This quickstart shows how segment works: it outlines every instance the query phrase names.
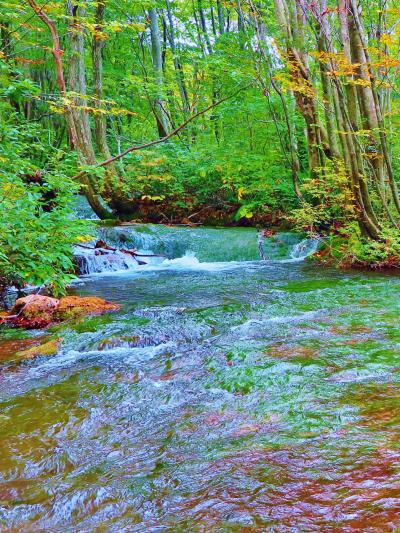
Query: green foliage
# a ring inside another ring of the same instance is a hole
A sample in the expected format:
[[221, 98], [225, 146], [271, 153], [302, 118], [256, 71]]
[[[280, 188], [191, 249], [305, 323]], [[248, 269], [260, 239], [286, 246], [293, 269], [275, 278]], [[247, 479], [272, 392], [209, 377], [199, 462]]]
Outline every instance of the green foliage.
[[285, 210], [297, 203], [286, 171], [281, 165], [278, 157], [238, 150], [229, 151], [227, 147], [211, 148], [199, 146], [188, 149], [176, 143], [171, 143], [152, 150], [137, 153], [129, 159], [124, 178], [125, 193], [143, 200], [165, 201], [169, 206], [191, 210], [207, 205], [216, 208], [236, 208], [236, 219], [252, 217], [270, 210]]
[[2, 112], [11, 115], [11, 120], [0, 125], [0, 288], [10, 284], [25, 285], [23, 284], [47, 285], [56, 293], [62, 293], [65, 287], [74, 277], [74, 268], [72, 258], [72, 246], [78, 239], [83, 239], [90, 229], [86, 222], [73, 220], [72, 203], [78, 187], [63, 174], [61, 169], [51, 169], [52, 157], [59, 158], [59, 154], [47, 154], [48, 168], [41, 173], [37, 163], [50, 148], [45, 146], [40, 139], [40, 132], [37, 127], [27, 123], [16, 126], [10, 107], [3, 103]]
[[360, 267], [387, 268], [398, 268], [400, 264], [400, 240], [398, 232], [394, 229], [389, 227], [382, 228], [382, 239], [378, 241], [365, 238], [361, 233], [357, 223], [354, 222], [342, 227], [340, 231], [336, 234], [330, 234], [326, 239], [324, 247], [320, 254], [321, 259], [326, 262], [331, 263], [343, 267]]
[[354, 198], [350, 186], [350, 180], [342, 161], [328, 161], [324, 167], [316, 169], [316, 175], [305, 180], [302, 186], [303, 200], [300, 207], [293, 210], [290, 217], [295, 223], [298, 228], [313, 231], [334, 226], [339, 227], [352, 221], [355, 217]]
[[[2, 222], [1, 276], [41, 283], [49, 279], [60, 290], [68, 281], [71, 269], [70, 246], [76, 237], [87, 231], [71, 220], [71, 199], [76, 187], [65, 177], [83, 170], [90, 183], [91, 204], [99, 197], [122, 219], [160, 220], [163, 216], [176, 222], [201, 212], [211, 213], [210, 218], [226, 223], [289, 219], [293, 226], [310, 231], [331, 232], [343, 253], [378, 261], [388, 254], [387, 242], [397, 255], [396, 230], [385, 230], [387, 222], [398, 223], [389, 186], [384, 174], [377, 179], [373, 173], [383, 148], [377, 131], [370, 130], [362, 114], [361, 97], [369, 82], [359, 77], [343, 54], [340, 41], [342, 18], [328, 1], [330, 16], [325, 19], [333, 39], [334, 58], [327, 56], [319, 39], [315, 40], [318, 8], [312, 9], [300, 29], [296, 16], [285, 22], [276, 16], [276, 2], [253, 3], [144, 0], [117, 2], [76, 4], [72, 10], [61, 0], [41, 7], [51, 19], [60, 39], [66, 91], [59, 82], [53, 55], [51, 32], [28, 3], [10, 0], [1, 15], [0, 58], [0, 98], [7, 102], [0, 115], [12, 119], [3, 121], [2, 211], [8, 211]], [[395, 84], [398, 65], [394, 35], [370, 31], [369, 52], [382, 101], [386, 135], [388, 139], [395, 177], [399, 172], [399, 98], [384, 83]], [[175, 130], [192, 116], [197, 116], [166, 143], [141, 152], [135, 151], [104, 169], [97, 164], [135, 145], [145, 144]], [[376, 229], [368, 234], [374, 239], [384, 226], [379, 242], [368, 243], [359, 235], [365, 206], [377, 215]], [[345, 119], [350, 115], [351, 84], [356, 83], [359, 102], [350, 129]], [[377, 23], [377, 10], [364, 5], [364, 22], [369, 27]], [[294, 56], [302, 58], [310, 75], [301, 73]], [[71, 131], [75, 131], [75, 148], [79, 155], [71, 153]], [[28, 179], [40, 169], [44, 172], [39, 182]], [[387, 11], [387, 23], [395, 24], [395, 13]], [[21, 231], [30, 236], [26, 244], [20, 237]], [[293, 191], [301, 187], [301, 202]], [[354, 200], [359, 190], [365, 198]], [[156, 7], [155, 23], [150, 11]], [[212, 106], [206, 114], [196, 114]]]

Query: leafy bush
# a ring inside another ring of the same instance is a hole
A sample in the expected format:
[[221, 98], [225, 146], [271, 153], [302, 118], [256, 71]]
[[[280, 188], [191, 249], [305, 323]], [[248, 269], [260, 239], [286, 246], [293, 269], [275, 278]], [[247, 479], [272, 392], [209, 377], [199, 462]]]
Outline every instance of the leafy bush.
[[263, 214], [267, 210], [285, 210], [297, 204], [287, 172], [278, 160], [269, 158], [265, 155], [214, 147], [210, 150], [204, 147], [192, 147], [188, 150], [178, 144], [170, 143], [154, 150], [137, 153], [131, 157], [126, 168], [124, 190], [130, 197], [134, 196], [139, 200], [147, 200], [165, 201], [169, 205], [190, 210], [206, 205], [216, 208], [236, 207], [237, 211], [236, 218], [251, 218], [257, 214]]
[[290, 216], [298, 228], [312, 231], [324, 228], [339, 227], [356, 218], [355, 217], [354, 197], [349, 185], [350, 181], [342, 161], [329, 161], [325, 166], [318, 169], [315, 176], [306, 180], [302, 185], [303, 201], [299, 208], [293, 210]]
[[[72, 219], [72, 202], [78, 187], [57, 168], [57, 157], [61, 154], [45, 153], [49, 149], [39, 141], [39, 133], [32, 124], [27, 123], [18, 128], [14, 124], [9, 109], [2, 109], [4, 117], [6, 110], [12, 119], [0, 125], [0, 289], [10, 284], [21, 286], [25, 284], [49, 285], [55, 293], [61, 293], [74, 276], [72, 253], [72, 245], [89, 231], [88, 223]], [[46, 160], [47, 169], [42, 173], [37, 165], [40, 160]]]
[[357, 223], [355, 221], [342, 226], [338, 231], [329, 233], [324, 239], [324, 244], [315, 257], [323, 263], [346, 268], [356, 267], [381, 269], [388, 268], [400, 268], [400, 240], [398, 232], [393, 228], [384, 227], [381, 234], [382, 236], [381, 240], [374, 241], [363, 236]]

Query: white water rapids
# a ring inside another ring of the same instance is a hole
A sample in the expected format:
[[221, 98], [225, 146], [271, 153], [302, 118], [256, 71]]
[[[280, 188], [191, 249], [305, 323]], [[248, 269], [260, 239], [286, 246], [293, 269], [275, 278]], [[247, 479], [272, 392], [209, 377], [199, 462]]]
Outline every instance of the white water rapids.
[[[257, 246], [257, 236], [255, 230], [242, 228], [234, 230], [199, 228], [183, 231], [182, 228], [146, 225], [141, 225], [128, 228], [123, 226], [112, 228], [103, 228], [100, 232], [101, 238], [116, 247], [117, 251], [104, 253], [83, 247], [75, 247], [75, 257], [80, 275], [100, 274], [131, 270], [218, 270], [239, 267], [243, 261], [260, 261]], [[301, 261], [315, 253], [319, 245], [319, 240], [315, 238], [303, 238], [291, 233], [280, 233], [265, 242], [265, 249], [269, 261], [292, 262]], [[139, 255], [138, 259], [146, 263], [142, 265], [132, 256], [121, 251], [122, 248], [136, 249]], [[142, 255], [150, 257], [140, 257]]]

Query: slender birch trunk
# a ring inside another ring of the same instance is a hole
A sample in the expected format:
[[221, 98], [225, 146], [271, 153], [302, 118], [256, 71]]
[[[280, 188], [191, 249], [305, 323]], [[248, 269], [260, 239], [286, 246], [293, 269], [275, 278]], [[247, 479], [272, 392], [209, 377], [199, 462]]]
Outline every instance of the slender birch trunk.
[[166, 109], [166, 104], [163, 98], [164, 84], [163, 66], [161, 41], [159, 27], [157, 10], [154, 8], [149, 11], [151, 39], [151, 49], [154, 75], [156, 87], [156, 96], [154, 99], [154, 109], [153, 109], [157, 124], [158, 133], [160, 138], [164, 137], [168, 134], [169, 126], [169, 121]]

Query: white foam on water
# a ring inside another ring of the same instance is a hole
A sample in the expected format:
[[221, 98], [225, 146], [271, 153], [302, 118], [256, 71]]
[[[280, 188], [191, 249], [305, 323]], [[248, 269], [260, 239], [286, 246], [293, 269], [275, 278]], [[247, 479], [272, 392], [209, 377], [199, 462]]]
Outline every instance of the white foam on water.
[[[121, 268], [106, 267], [101, 271], [101, 264], [96, 263], [96, 266], [92, 272], [80, 276], [85, 279], [94, 277], [115, 276], [128, 276], [161, 271], [208, 271], [213, 272], [242, 268], [249, 265], [258, 265], [260, 262], [242, 262], [238, 261], [222, 262], [200, 262], [198, 258], [191, 252], [187, 252], [184, 256], [173, 259], [151, 258], [142, 257], [141, 260], [149, 262], [145, 265], [139, 265], [133, 259], [133, 262], [130, 261], [128, 266], [121, 264]], [[103, 258], [108, 256], [99, 256]], [[78, 279], [75, 283], [79, 283]]]
[[243, 339], [254, 336], [254, 334], [258, 334], [268, 330], [268, 327], [275, 325], [294, 323], [305, 320], [312, 320], [322, 315], [327, 310], [321, 309], [314, 311], [309, 311], [296, 315], [291, 315], [277, 316], [264, 319], [248, 319], [242, 324], [229, 328], [236, 334], [243, 335]]
[[321, 241], [319, 238], [308, 238], [303, 240], [294, 246], [291, 252], [291, 259], [298, 260], [303, 260], [308, 257], [312, 255], [317, 251]]
[[8, 395], [13, 384], [18, 378], [18, 390], [15, 392], [21, 391], [31, 383], [45, 379], [55, 371], [59, 375], [61, 370], [65, 371], [83, 361], [95, 361], [107, 359], [117, 359], [122, 362], [126, 368], [136, 368], [136, 365], [153, 358], [176, 347], [173, 342], [164, 342], [154, 346], [120, 347], [99, 350], [97, 349], [90, 349], [83, 351], [72, 349], [62, 349], [54, 356], [50, 358], [44, 357], [39, 357], [30, 365], [22, 366], [18, 367], [18, 371], [10, 370], [3, 373], [0, 385], [0, 397], [5, 390]]
[[172, 259], [166, 259], [162, 262], [161, 266], [166, 267], [171, 266], [175, 267], [192, 268], [198, 268], [201, 264], [200, 262], [193, 252], [188, 251], [183, 257]]
[[183, 256], [171, 259], [153, 255], [152, 250], [138, 250], [138, 259], [147, 264], [140, 264], [131, 256], [119, 251], [113, 253], [96, 255], [94, 250], [82, 248], [76, 248], [76, 260], [83, 277], [128, 274], [129, 276], [133, 274], [158, 271], [204, 271], [215, 272], [260, 265], [264, 266], [270, 264], [300, 262], [317, 251], [321, 239], [315, 238], [308, 238], [301, 241], [293, 246], [289, 258], [279, 260], [275, 259], [262, 261], [227, 261], [201, 262], [193, 251], [187, 250]]
[[214, 271], [237, 268], [244, 267], [242, 266], [248, 262], [235, 261], [223, 262], [200, 262], [199, 260], [193, 252], [188, 251], [184, 256], [173, 259], [167, 259], [155, 267], [157, 269], [188, 270], [201, 270]]

